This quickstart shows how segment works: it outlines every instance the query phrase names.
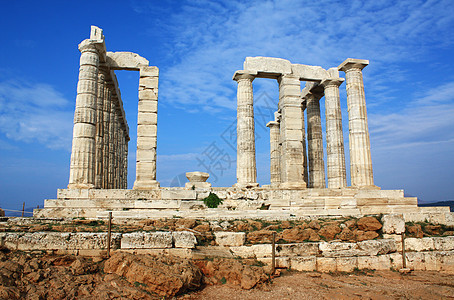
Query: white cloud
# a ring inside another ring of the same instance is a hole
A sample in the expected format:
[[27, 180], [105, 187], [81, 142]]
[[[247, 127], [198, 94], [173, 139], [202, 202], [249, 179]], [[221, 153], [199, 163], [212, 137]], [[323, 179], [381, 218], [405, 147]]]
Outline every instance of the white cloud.
[[21, 141], [29, 143], [34, 142], [38, 142], [52, 149], [70, 149], [71, 145], [72, 119], [73, 114], [71, 103], [60, 93], [51, 86], [46, 84], [33, 84], [11, 80], [0, 82], [0, 131], [5, 134], [7, 138], [16, 141]]

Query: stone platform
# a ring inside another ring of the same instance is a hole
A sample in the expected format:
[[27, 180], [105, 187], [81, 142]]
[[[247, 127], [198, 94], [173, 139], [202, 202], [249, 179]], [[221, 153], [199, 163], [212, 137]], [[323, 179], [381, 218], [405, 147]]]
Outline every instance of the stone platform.
[[[242, 189], [229, 187], [227, 188], [187, 189], [183, 188], [164, 188], [149, 190], [104, 189], [58, 189], [57, 199], [51, 199], [45, 200], [44, 209], [35, 209], [34, 217], [67, 217], [106, 218], [109, 212], [113, 213], [113, 218], [140, 219], [152, 219], [178, 217], [208, 219], [241, 219], [248, 218], [276, 220], [284, 220], [305, 218], [355, 216], [399, 213], [404, 215], [406, 221], [427, 221], [449, 225], [454, 225], [454, 214], [449, 212], [449, 207], [417, 207], [417, 197], [404, 197], [403, 190], [359, 189], [354, 188], [332, 189], [278, 189], [264, 188]], [[218, 208], [207, 208], [202, 200], [208, 196], [211, 191], [224, 201]]]

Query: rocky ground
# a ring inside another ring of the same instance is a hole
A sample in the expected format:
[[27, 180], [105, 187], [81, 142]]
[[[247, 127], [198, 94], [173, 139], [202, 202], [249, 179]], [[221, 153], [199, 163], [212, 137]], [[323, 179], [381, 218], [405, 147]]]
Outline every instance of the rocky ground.
[[111, 258], [88, 258], [65, 255], [50, 255], [39, 252], [12, 252], [2, 249], [0, 253], [0, 299], [179, 299], [331, 299], [443, 299], [454, 298], [454, 275], [431, 272], [414, 272], [407, 274], [391, 271], [358, 271], [351, 274], [340, 273], [326, 274], [312, 272], [302, 273], [278, 269], [279, 276], [270, 279], [268, 268], [253, 260], [222, 259], [218, 258], [206, 260], [185, 260], [180, 258], [166, 256], [134, 255], [118, 252], [114, 253]]
[[[350, 218], [286, 221], [243, 220], [223, 221], [212, 221], [193, 219], [167, 219], [134, 221], [127, 224], [113, 223], [112, 231], [121, 233], [139, 231], [169, 231], [188, 230], [195, 233], [198, 240], [198, 245], [215, 245], [214, 231], [246, 232], [246, 244], [269, 243], [271, 242], [273, 232], [276, 232], [276, 243], [288, 243], [309, 241], [314, 242], [322, 240], [328, 241], [335, 240], [349, 241], [354, 242], [378, 238], [382, 236], [382, 225], [380, 217], [369, 216], [360, 218]], [[29, 232], [46, 231], [69, 232], [107, 232], [107, 224], [102, 220], [68, 219], [64, 220], [48, 220], [28, 218], [12, 218], [0, 223], [0, 232]], [[417, 223], [406, 223], [407, 237], [441, 236], [454, 235], [454, 228], [430, 223], [421, 222]]]

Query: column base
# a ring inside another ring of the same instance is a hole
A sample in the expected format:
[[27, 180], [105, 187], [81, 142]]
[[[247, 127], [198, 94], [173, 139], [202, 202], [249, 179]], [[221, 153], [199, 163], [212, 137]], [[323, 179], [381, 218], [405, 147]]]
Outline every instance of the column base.
[[66, 187], [69, 189], [94, 189], [95, 187], [95, 185], [94, 184], [80, 183], [71, 183]]
[[307, 187], [307, 186], [305, 182], [282, 182], [284, 183], [280, 183], [279, 188], [282, 189], [306, 189]]
[[252, 188], [259, 187], [259, 184], [257, 183], [235, 183], [233, 186], [233, 187], [238, 188]]
[[134, 184], [133, 189], [138, 190], [143, 190], [158, 189], [160, 188], [160, 184], [159, 182], [155, 180], [145, 181], [138, 181], [136, 180]]

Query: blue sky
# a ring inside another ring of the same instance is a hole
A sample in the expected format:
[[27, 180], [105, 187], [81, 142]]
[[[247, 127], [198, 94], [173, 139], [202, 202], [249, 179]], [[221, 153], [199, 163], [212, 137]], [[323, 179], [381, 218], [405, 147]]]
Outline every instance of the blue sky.
[[[407, 194], [417, 196], [423, 201], [432, 201], [454, 199], [454, 54], [454, 3], [450, 1], [288, 1], [234, 1], [12, 1], [0, 0], [1, 9], [0, 54], [0, 208], [18, 209], [24, 200], [27, 207], [42, 205], [44, 198], [55, 198], [57, 188], [65, 188], [68, 182], [72, 129], [79, 61], [78, 43], [89, 37], [91, 24], [104, 29], [108, 51], [129, 51], [138, 53], [160, 68], [158, 127], [158, 179], [163, 187], [183, 182], [182, 173], [209, 168], [214, 186], [231, 186], [235, 181], [235, 146], [236, 84], [231, 78], [235, 70], [241, 69], [246, 56], [265, 56], [285, 58], [294, 63], [317, 65], [328, 68], [337, 66], [348, 57], [370, 60], [370, 65], [363, 69], [370, 130], [375, 183], [384, 189], [404, 189]], [[265, 125], [272, 117], [278, 97], [276, 80], [256, 79], [254, 85], [257, 143], [258, 180], [262, 184], [269, 183], [269, 134]], [[138, 76], [137, 72], [117, 72], [131, 134], [129, 149], [129, 188], [134, 183]], [[344, 83], [341, 89], [345, 139], [348, 143], [348, 123]]]

